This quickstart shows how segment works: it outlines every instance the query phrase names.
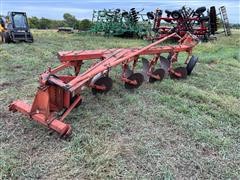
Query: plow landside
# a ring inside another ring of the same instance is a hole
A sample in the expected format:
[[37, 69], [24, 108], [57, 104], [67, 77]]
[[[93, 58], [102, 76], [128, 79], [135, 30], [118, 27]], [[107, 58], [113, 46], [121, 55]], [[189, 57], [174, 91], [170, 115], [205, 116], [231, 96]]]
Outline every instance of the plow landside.
[[[134, 73], [136, 65], [140, 56], [145, 55], [153, 55], [154, 57], [150, 63], [149, 61], [149, 67], [154, 66], [162, 53], [167, 53], [172, 54], [172, 60], [173, 62], [177, 60], [177, 54], [180, 52], [185, 52], [191, 55], [192, 49], [198, 42], [197, 38], [189, 34], [188, 34], [182, 38], [178, 45], [164, 46], [157, 46], [162, 42], [177, 34], [174, 33], [143, 48], [125, 48], [113, 49], [93, 50], [73, 51], [59, 52], [58, 55], [61, 64], [57, 67], [53, 69], [49, 68], [46, 72], [42, 73], [39, 78], [39, 86], [32, 105], [30, 105], [22, 101], [15, 101], [9, 106], [9, 110], [15, 112], [17, 111], [27, 116], [33, 120], [57, 132], [63, 136], [71, 134], [71, 128], [69, 124], [65, 124], [64, 120], [73, 109], [81, 104], [82, 99], [81, 94], [83, 87], [89, 87], [96, 92], [103, 92], [111, 89], [112, 82], [109, 75], [111, 68], [121, 65], [123, 71], [121, 79], [125, 84], [125, 88], [136, 88], [141, 85], [142, 77], [140, 73]], [[59, 75], [59, 72], [67, 68], [74, 68], [75, 75]], [[85, 71], [80, 73], [81, 67], [84, 63], [84, 61], [88, 61], [93, 62], [90, 67]], [[160, 77], [150, 72], [151, 68], [149, 68], [148, 75], [156, 79], [160, 79]], [[129, 69], [129, 63], [133, 62], [132, 69]], [[126, 75], [128, 70], [131, 75]], [[169, 69], [170, 72], [174, 71]]]

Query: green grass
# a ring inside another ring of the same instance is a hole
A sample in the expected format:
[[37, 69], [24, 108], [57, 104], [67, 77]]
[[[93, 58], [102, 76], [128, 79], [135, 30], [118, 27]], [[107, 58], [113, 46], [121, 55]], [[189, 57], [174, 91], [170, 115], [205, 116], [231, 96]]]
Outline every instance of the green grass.
[[31, 44], [20, 43], [16, 44], [1, 44], [0, 51], [0, 143], [0, 179], [29, 179], [33, 178], [52, 179], [67, 179], [75, 177], [79, 179], [110, 179], [114, 178], [131, 179], [180, 179], [184, 178], [203, 179], [240, 179], [240, 56], [239, 50], [240, 44], [240, 31], [234, 31], [233, 36], [229, 37], [219, 36], [217, 41], [200, 44], [194, 49], [194, 53], [200, 60], [192, 75], [187, 80], [175, 81], [168, 78], [160, 83], [150, 84], [144, 83], [140, 88], [133, 92], [126, 91], [120, 80], [115, 77], [116, 71], [112, 73], [114, 84], [112, 91], [102, 96], [92, 96], [90, 90], [84, 92], [84, 103], [67, 117], [66, 122], [72, 124], [73, 132], [72, 138], [68, 141], [60, 139], [56, 134], [18, 114], [9, 113], [7, 106], [15, 99], [32, 100], [37, 87], [38, 75], [51, 66], [55, 66], [59, 63], [56, 55], [57, 51], [122, 47], [137, 47], [147, 45], [146, 41], [114, 38], [105, 38], [100, 36], [59, 34], [51, 31], [34, 31], [35, 43]]

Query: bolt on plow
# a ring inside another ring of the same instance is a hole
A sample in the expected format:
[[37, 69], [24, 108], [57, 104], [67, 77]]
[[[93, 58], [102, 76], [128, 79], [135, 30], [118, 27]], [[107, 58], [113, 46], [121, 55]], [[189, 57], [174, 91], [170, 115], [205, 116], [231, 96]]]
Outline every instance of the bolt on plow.
[[[31, 119], [55, 131], [61, 135], [66, 137], [70, 135], [72, 130], [70, 125], [64, 122], [65, 119], [70, 112], [81, 104], [82, 100], [82, 92], [85, 87], [91, 88], [93, 94], [102, 93], [107, 93], [112, 87], [113, 83], [110, 77], [110, 72], [113, 67], [121, 66], [122, 71], [121, 76], [121, 80], [124, 84], [126, 89], [134, 89], [140, 87], [144, 80], [152, 83], [157, 81], [161, 81], [164, 77], [168, 75], [172, 78], [177, 79], [183, 79], [190, 75], [199, 58], [192, 55], [193, 48], [197, 45], [198, 41], [197, 37], [188, 33], [180, 39], [178, 45], [174, 45], [160, 46], [161, 43], [178, 34], [174, 33], [143, 48], [122, 48], [95, 50], [86, 50], [59, 52], [58, 57], [61, 63], [58, 67], [50, 68], [39, 76], [39, 85], [32, 104], [30, 105], [23, 101], [17, 100], [13, 102], [9, 105], [9, 110], [15, 112], [19, 112], [27, 116]], [[181, 67], [174, 68], [172, 64], [178, 61], [178, 54], [184, 51], [187, 55], [184, 65]], [[74, 72], [74, 75], [63, 75], [59, 73], [68, 68], [73, 68]], [[141, 59], [143, 68], [140, 72], [137, 69], [137, 64]], [[87, 70], [82, 71], [84, 64], [90, 64], [90, 66]], [[163, 54], [167, 54], [168, 56], [164, 58]], [[146, 56], [152, 58], [146, 59]]]

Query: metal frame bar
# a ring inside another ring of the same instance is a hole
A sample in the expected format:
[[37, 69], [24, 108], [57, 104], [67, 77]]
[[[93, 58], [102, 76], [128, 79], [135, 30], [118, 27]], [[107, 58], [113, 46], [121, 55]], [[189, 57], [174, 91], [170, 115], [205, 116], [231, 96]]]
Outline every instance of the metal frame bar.
[[[114, 49], [100, 50], [78, 51], [59, 52], [58, 55], [61, 64], [54, 69], [48, 68], [48, 70], [40, 75], [39, 82], [39, 86], [32, 105], [27, 104], [22, 101], [15, 101], [9, 105], [9, 110], [14, 112], [18, 111], [39, 123], [57, 132], [62, 135], [69, 135], [71, 131], [71, 127], [63, 122], [66, 117], [81, 100], [81, 92], [84, 86], [104, 90], [104, 86], [92, 86], [91, 80], [100, 73], [108, 72], [111, 68], [119, 65], [123, 66], [133, 62], [133, 71], [140, 55], [154, 55], [153, 64], [154, 65], [161, 53], [170, 53], [172, 54], [181, 52], [185, 52], [191, 55], [193, 47], [197, 44], [197, 38], [188, 33], [179, 41], [179, 45], [167, 46], [156, 46], [164, 41], [176, 35], [176, 33], [172, 34], [145, 47], [141, 48]], [[59, 72], [70, 67], [75, 68], [75, 76], [63, 75], [58, 75]], [[89, 69], [84, 72], [80, 73], [80, 71], [83, 61], [88, 61], [93, 60], [93, 64]], [[123, 77], [121, 79], [125, 82], [135, 85], [136, 82]], [[56, 114], [63, 111], [62, 115], [58, 116]], [[100, 60], [96, 63], [93, 59], [96, 59]]]

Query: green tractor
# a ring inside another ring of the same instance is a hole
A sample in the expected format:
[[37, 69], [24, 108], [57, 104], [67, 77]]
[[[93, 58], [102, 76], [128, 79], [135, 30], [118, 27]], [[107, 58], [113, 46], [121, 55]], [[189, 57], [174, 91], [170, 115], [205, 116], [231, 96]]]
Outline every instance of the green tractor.
[[14, 42], [23, 41], [31, 43], [34, 41], [32, 33], [30, 31], [29, 25], [27, 19], [26, 13], [24, 12], [9, 12], [7, 17], [0, 17], [0, 31], [1, 39], [3, 43], [7, 43]]

